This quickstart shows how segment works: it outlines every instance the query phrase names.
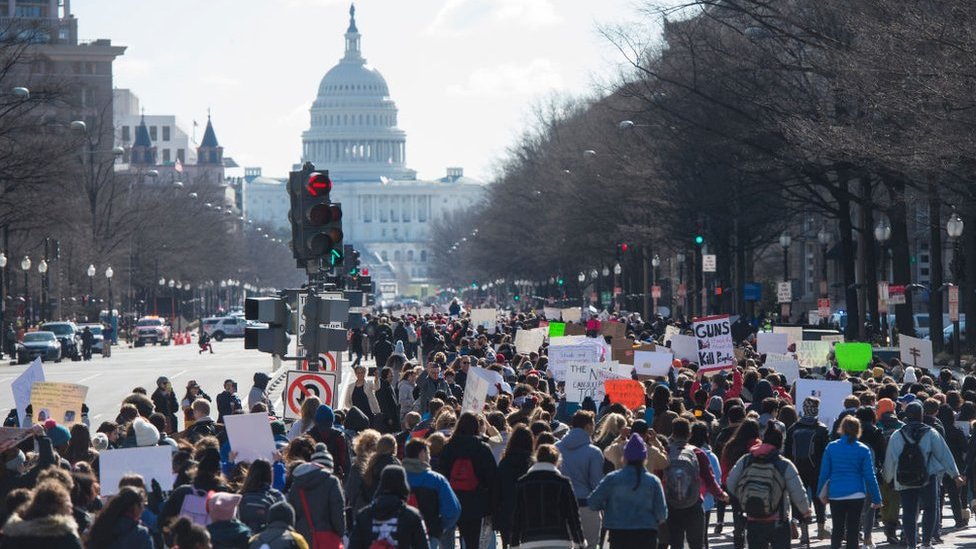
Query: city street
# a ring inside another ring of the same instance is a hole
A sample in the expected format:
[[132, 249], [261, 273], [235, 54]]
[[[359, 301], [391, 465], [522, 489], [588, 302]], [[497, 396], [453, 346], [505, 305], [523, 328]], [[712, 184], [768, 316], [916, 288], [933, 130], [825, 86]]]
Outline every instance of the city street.
[[[962, 530], [951, 529], [953, 522], [951, 516], [943, 519], [943, 544], [934, 544], [935, 547], [956, 548], [976, 547], [976, 533], [971, 528]], [[714, 524], [709, 529], [709, 548], [714, 549], [734, 549], [731, 534], [731, 523], [727, 522], [723, 534], [714, 536]], [[894, 546], [885, 543], [883, 533], [879, 528], [874, 531], [874, 542], [877, 548], [888, 547], [905, 547], [904, 545]], [[830, 547], [830, 540], [820, 540], [812, 539], [810, 545], [810, 549], [825, 549]], [[795, 540], [791, 543], [791, 547], [801, 548], [805, 549], [805, 545], [800, 544], [799, 540]], [[809, 530], [815, 535], [816, 526], [812, 525]], [[728, 514], [725, 520], [730, 520]], [[946, 513], [950, 514], [947, 506]]]

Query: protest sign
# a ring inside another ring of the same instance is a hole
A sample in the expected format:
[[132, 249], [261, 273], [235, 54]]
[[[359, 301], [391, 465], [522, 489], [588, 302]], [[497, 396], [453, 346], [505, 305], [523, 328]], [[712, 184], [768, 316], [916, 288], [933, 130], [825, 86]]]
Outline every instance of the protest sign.
[[231, 450], [237, 452], [236, 462], [246, 461], [250, 462], [257, 459], [273, 460], [273, 454], [276, 448], [267, 413], [253, 413], [247, 414], [225, 415], [224, 422]]
[[550, 322], [548, 328], [548, 334], [550, 339], [555, 338], [563, 337], [565, 334], [565, 323], [561, 322]]
[[0, 427], [0, 448], [5, 444], [10, 443], [17, 444], [31, 436], [31, 429], [24, 429], [12, 427]]
[[172, 491], [175, 477], [172, 471], [172, 462], [173, 448], [168, 445], [107, 450], [99, 453], [99, 463], [101, 496], [110, 496], [119, 492], [118, 483], [127, 474], [141, 475], [148, 489], [155, 478], [163, 492]]
[[[595, 363], [600, 361], [601, 355], [601, 347], [595, 344], [587, 343], [586, 341], [571, 345], [553, 344], [549, 345], [548, 354], [549, 359], [548, 368], [552, 374], [554, 379], [558, 381], [564, 381], [567, 367], [572, 363]], [[565, 337], [558, 340], [569, 339], [569, 337]]]
[[490, 308], [481, 308], [471, 310], [470, 317], [472, 325], [483, 327], [486, 331], [490, 333], [495, 331], [497, 316], [497, 310]]
[[803, 331], [802, 327], [788, 326], [773, 326], [773, 333], [782, 333], [787, 335], [787, 343], [788, 347], [794, 345], [798, 342], [803, 340]]
[[565, 322], [570, 322], [579, 323], [582, 317], [582, 313], [581, 309], [577, 307], [567, 308], [561, 310], [562, 320]]
[[604, 387], [605, 393], [609, 398], [612, 403], [619, 403], [625, 406], [630, 410], [635, 410], [645, 404], [645, 390], [643, 384], [637, 380], [627, 379], [613, 379], [604, 381]]
[[698, 359], [698, 344], [695, 337], [681, 334], [677, 334], [672, 337], [671, 342], [671, 348], [675, 357], [680, 360], [686, 360], [697, 363]]
[[837, 343], [834, 348], [835, 356], [838, 366], [842, 370], [855, 372], [864, 371], [870, 362], [873, 354], [871, 344], [867, 343]]
[[820, 341], [827, 342], [832, 344], [837, 343], [841, 343], [845, 342], [844, 335], [840, 334], [836, 335], [823, 335], [820, 337]]
[[584, 325], [579, 323], [567, 323], [565, 327], [565, 336], [578, 336], [586, 334], [586, 329]]
[[797, 343], [796, 350], [797, 359], [801, 367], [807, 368], [827, 366], [829, 363], [828, 356], [832, 348], [830, 342], [818, 341], [801, 341]]
[[899, 335], [900, 359], [905, 366], [913, 366], [928, 369], [933, 367], [933, 355], [932, 342], [930, 341], [904, 335]]
[[626, 339], [626, 325], [622, 323], [614, 321], [601, 322], [600, 334], [603, 335], [609, 336], [614, 339]]
[[537, 328], [532, 330], [525, 329], [521, 329], [516, 332], [515, 344], [517, 352], [526, 354], [534, 352], [538, 352], [544, 341], [548, 328]]
[[41, 422], [51, 417], [58, 423], [69, 427], [81, 421], [82, 405], [87, 395], [88, 387], [83, 385], [59, 382], [35, 382], [32, 387], [30, 398], [34, 421]]
[[663, 340], [663, 342], [665, 345], [670, 342], [673, 336], [680, 334], [680, 329], [676, 326], [672, 325], [668, 325], [665, 329]]
[[14, 380], [11, 387], [20, 425], [25, 426], [26, 408], [30, 401], [32, 387], [35, 382], [41, 382], [45, 381], [45, 377], [41, 359], [38, 357], [33, 360], [30, 365], [18, 378]]
[[851, 394], [851, 384], [846, 381], [835, 381], [804, 379], [797, 380], [796, 397], [797, 406], [801, 408], [805, 399], [812, 396], [820, 399], [818, 419], [830, 428], [843, 409], [843, 400]]
[[634, 364], [638, 376], [666, 377], [671, 369], [674, 356], [671, 352], [659, 351], [635, 351]]
[[609, 363], [594, 363], [592, 364], [571, 364], [567, 369], [565, 390], [567, 402], [581, 403], [584, 398], [588, 396], [592, 398], [594, 402], [598, 403], [602, 401], [605, 395], [604, 382], [608, 379], [620, 379], [618, 375], [612, 372]]
[[561, 320], [561, 309], [554, 307], [547, 307], [549, 306], [543, 308], [543, 313], [545, 317], [548, 321], [557, 321]]
[[799, 378], [799, 369], [800, 365], [797, 360], [793, 359], [771, 361], [767, 359], [763, 365], [783, 375], [787, 379], [787, 384], [791, 384]]
[[693, 325], [697, 346], [698, 363], [700, 367], [700, 372], [706, 372], [734, 367], [736, 363], [734, 352], [734, 345], [731, 334], [731, 323], [728, 315], [718, 315], [695, 319]]
[[784, 333], [758, 332], [756, 336], [757, 343], [756, 350], [759, 354], [776, 353], [783, 353], [787, 352], [788, 342], [788, 335]]
[[484, 407], [489, 388], [493, 385], [489, 371], [483, 368], [471, 366], [468, 371], [464, 392], [462, 406], [462, 412], [469, 412], [480, 413], [484, 411]]

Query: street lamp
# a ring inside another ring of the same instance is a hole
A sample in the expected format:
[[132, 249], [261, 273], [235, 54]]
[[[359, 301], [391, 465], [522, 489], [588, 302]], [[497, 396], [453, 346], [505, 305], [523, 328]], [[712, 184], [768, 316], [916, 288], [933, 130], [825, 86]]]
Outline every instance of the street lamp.
[[42, 320], [48, 320], [47, 303], [47, 298], [46, 294], [47, 286], [47, 280], [48, 264], [46, 260], [42, 259], [38, 265], [38, 270], [41, 276], [41, 305], [40, 312]]
[[[0, 335], [5, 334], [5, 312], [6, 306], [5, 284], [6, 270], [8, 259], [4, 252], [0, 252]], [[3, 345], [0, 345], [0, 357], [3, 357]]]
[[28, 276], [32, 263], [29, 256], [25, 256], [22, 260], [20, 265], [24, 273], [24, 290], [25, 302], [28, 306], [28, 326], [33, 315], [32, 307], [29, 306], [31, 302], [29, 292], [29, 280]]
[[[881, 268], [883, 281], [887, 281], [888, 277], [887, 254], [886, 242], [891, 238], [891, 228], [886, 220], [881, 220], [873, 230], [875, 238], [881, 245]], [[887, 307], [883, 311], [880, 304], [881, 298], [879, 294], [878, 313], [882, 330], [882, 344], [887, 341], [888, 333], [887, 320], [888, 314]]]
[[[946, 225], [947, 234], [953, 243], [953, 260], [958, 266], [960, 258], [959, 240], [963, 233], [964, 227], [964, 223], [953, 206], [953, 211]], [[953, 325], [953, 347], [955, 368], [960, 368], [961, 356], [960, 333], [960, 323], [957, 309]], [[952, 269], [953, 277], [953, 281], [955, 284], [955, 273], [956, 269]], [[955, 291], [956, 295], [958, 296], [958, 290]]]
[[779, 238], [780, 245], [783, 249], [783, 267], [784, 265], [783, 278], [784, 282], [789, 282], [789, 269], [788, 254], [792, 241], [792, 239], [789, 233], [784, 231]]
[[606, 266], [604, 266], [601, 272], [601, 273], [603, 277], [607, 277], [610, 275], [610, 271], [608, 267]]
[[591, 279], [595, 279], [599, 276], [599, 272], [595, 268], [590, 271], [590, 277]]
[[817, 233], [817, 238], [822, 247], [822, 283], [823, 285], [821, 293], [824, 298], [829, 297], [827, 270], [827, 254], [829, 246], [832, 240], [832, 233], [827, 230], [825, 226]]
[[[655, 254], [651, 260], [652, 270], [652, 285], [655, 289], [657, 285], [657, 275], [661, 262], [659, 255]], [[658, 298], [652, 288], [653, 314], [657, 316], [658, 308]], [[646, 321], [650, 319], [645, 319]]]

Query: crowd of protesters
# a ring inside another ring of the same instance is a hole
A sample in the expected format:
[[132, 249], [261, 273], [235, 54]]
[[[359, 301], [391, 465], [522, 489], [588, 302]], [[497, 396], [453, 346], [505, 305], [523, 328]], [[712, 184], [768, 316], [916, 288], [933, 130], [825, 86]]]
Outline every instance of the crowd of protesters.
[[[31, 421], [29, 437], [0, 445], [0, 548], [338, 548], [366, 549], [393, 548], [701, 548], [729, 528], [734, 548], [782, 548], [820, 538], [837, 548], [873, 547], [876, 540], [911, 548], [935, 546], [943, 539], [943, 514], [951, 514], [957, 529], [969, 526], [976, 453], [976, 379], [875, 360], [864, 373], [844, 372], [835, 365], [801, 370], [801, 377], [848, 381], [851, 387], [842, 412], [828, 426], [821, 421], [819, 398], [802, 394], [753, 350], [749, 330], [736, 333], [740, 354], [735, 367], [701, 374], [696, 363], [676, 360], [667, 377], [640, 379], [646, 391], [644, 404], [633, 409], [609, 400], [566, 402], [563, 384], [548, 369], [547, 344], [520, 354], [515, 344], [517, 330], [536, 328], [546, 319], [531, 313], [502, 314], [492, 332], [473, 325], [458, 303], [443, 314], [373, 316], [351, 335], [352, 377], [332, 407], [311, 396], [302, 402], [300, 419], [289, 425], [277, 418], [267, 391], [269, 376], [259, 372], [243, 402], [236, 383], [229, 379], [214, 399], [191, 381], [181, 399], [165, 377], [150, 391], [138, 387], [121, 403], [117, 418], [95, 427]], [[98, 456], [119, 448], [170, 446], [175, 489], [165, 493], [156, 480], [127, 475], [103, 497]], [[227, 415], [267, 412], [278, 451], [267, 460], [237, 461], [222, 424]], [[623, 323], [629, 343], [662, 343], [668, 321], [631, 315], [602, 320]], [[475, 366], [498, 374], [483, 410], [463, 410], [467, 377]], [[599, 324], [589, 323], [588, 336], [601, 338]]]

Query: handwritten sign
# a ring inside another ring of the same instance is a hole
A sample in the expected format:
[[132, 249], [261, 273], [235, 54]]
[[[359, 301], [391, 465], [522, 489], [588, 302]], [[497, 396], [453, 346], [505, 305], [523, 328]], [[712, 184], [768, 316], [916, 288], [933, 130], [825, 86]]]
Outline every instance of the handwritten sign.
[[49, 418], [53, 419], [58, 423], [68, 427], [81, 421], [82, 405], [87, 395], [88, 387], [83, 385], [59, 382], [35, 382], [32, 387], [30, 399], [35, 422], [42, 422]]
[[468, 371], [467, 380], [465, 386], [462, 407], [462, 412], [471, 412], [478, 413], [483, 412], [489, 388], [493, 385], [487, 369], [471, 366]]
[[[584, 341], [571, 345], [551, 344], [548, 349], [548, 355], [549, 359], [548, 368], [556, 381], [565, 381], [567, 367], [573, 363], [595, 363], [600, 361], [602, 353], [601, 348], [596, 339], [584, 337]], [[586, 342], [585, 339], [590, 339], [593, 343]], [[558, 340], [570, 339], [567, 336]]]
[[563, 322], [572, 322], [579, 323], [582, 317], [582, 313], [581, 309], [577, 307], [567, 308], [561, 310], [561, 314]]
[[585, 397], [589, 396], [597, 403], [601, 402], [605, 395], [604, 382], [608, 379], [619, 379], [618, 375], [613, 373], [608, 363], [596, 363], [594, 364], [571, 364], [567, 370], [566, 381], [566, 401], [580, 403]]
[[828, 357], [831, 350], [831, 343], [823, 341], [798, 341], [796, 348], [796, 353], [800, 366], [806, 368], [827, 366], [829, 364]]
[[787, 384], [791, 384], [800, 378], [799, 371], [800, 365], [798, 361], [794, 359], [785, 359], [787, 360], [765, 361], [764, 366], [781, 374], [786, 378]]
[[563, 322], [550, 322], [548, 329], [548, 334], [550, 338], [557, 338], [565, 336], [565, 330], [566, 324]]
[[671, 325], [666, 326], [663, 338], [663, 342], [665, 345], [672, 340], [673, 336], [680, 334], [680, 330], [677, 326]]
[[538, 328], [534, 329], [521, 329], [516, 332], [515, 344], [517, 352], [526, 354], [534, 352], [538, 352], [544, 341], [548, 328]]
[[497, 309], [481, 308], [479, 309], [473, 309], [470, 314], [471, 324], [482, 328], [489, 333], [495, 331], [497, 316]]
[[773, 326], [773, 333], [782, 333], [787, 334], [788, 346], [792, 346], [803, 340], [803, 331], [802, 327], [790, 326]]
[[627, 379], [613, 379], [604, 381], [604, 387], [605, 393], [609, 398], [612, 403], [618, 403], [625, 406], [630, 410], [635, 410], [645, 404], [645, 390], [643, 384], [637, 380]]
[[675, 357], [681, 360], [686, 360], [697, 363], [698, 359], [698, 344], [695, 337], [681, 334], [677, 334], [672, 337], [671, 342], [671, 348]]
[[734, 350], [734, 345], [731, 334], [731, 323], [728, 315], [719, 315], [694, 319], [693, 328], [698, 347], [698, 363], [700, 367], [700, 372], [705, 372], [730, 368], [736, 365]]
[[45, 381], [45, 377], [41, 359], [39, 357], [34, 359], [30, 365], [18, 378], [14, 380], [11, 386], [14, 400], [18, 415], [19, 425], [25, 426], [26, 408], [30, 401], [32, 387], [35, 382], [41, 382]]

